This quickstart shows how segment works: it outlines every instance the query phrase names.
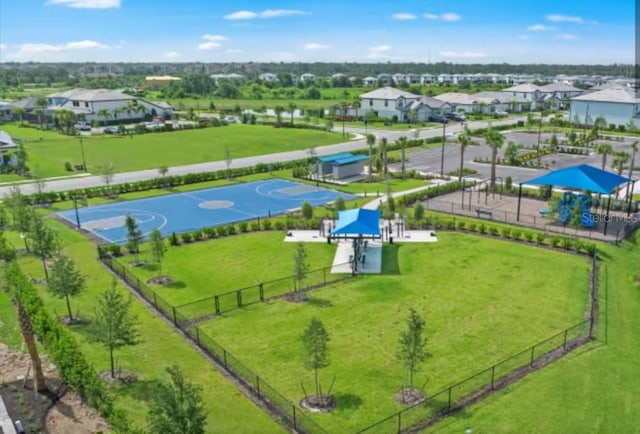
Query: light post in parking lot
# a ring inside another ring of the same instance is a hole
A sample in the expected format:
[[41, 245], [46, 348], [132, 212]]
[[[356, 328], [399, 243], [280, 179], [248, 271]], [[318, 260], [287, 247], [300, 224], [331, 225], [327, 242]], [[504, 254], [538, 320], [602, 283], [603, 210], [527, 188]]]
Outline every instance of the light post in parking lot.
[[84, 172], [87, 172], [87, 169], [85, 155], [83, 144], [83, 140], [81, 136], [79, 139], [80, 141], [80, 143], [82, 158]]
[[541, 133], [543, 116], [541, 112], [540, 117], [538, 133], [537, 144], [536, 150], [537, 156], [537, 162], [539, 166], [541, 161], [540, 151]]
[[444, 122], [441, 124], [443, 125], [442, 140], [441, 157], [440, 176], [443, 176], [444, 170], [444, 155], [446, 128], [446, 123]]

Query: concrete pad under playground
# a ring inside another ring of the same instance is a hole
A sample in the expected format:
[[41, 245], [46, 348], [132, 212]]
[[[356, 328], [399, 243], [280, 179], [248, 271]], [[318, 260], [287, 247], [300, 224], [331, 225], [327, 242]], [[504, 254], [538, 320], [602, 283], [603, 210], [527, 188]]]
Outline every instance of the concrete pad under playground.
[[[357, 273], [361, 274], [381, 274], [382, 260], [382, 242], [379, 240], [368, 240], [366, 250], [362, 253], [366, 256], [364, 264], [358, 263]], [[352, 240], [342, 240], [337, 243], [337, 248], [331, 272], [333, 274], [348, 274], [352, 272], [349, 260], [353, 253]]]
[[287, 242], [327, 242], [326, 237], [321, 237], [318, 230], [289, 230], [285, 236], [284, 241]]

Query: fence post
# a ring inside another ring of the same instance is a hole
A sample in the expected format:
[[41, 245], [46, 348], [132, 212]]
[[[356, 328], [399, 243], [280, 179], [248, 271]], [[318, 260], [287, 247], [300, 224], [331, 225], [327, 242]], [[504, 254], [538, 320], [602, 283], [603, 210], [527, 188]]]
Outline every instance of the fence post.
[[292, 405], [293, 413], [293, 423], [294, 429], [297, 429], [296, 413], [296, 409], [295, 405]]
[[491, 390], [495, 389], [494, 388], [495, 372], [495, 365], [492, 366], [491, 381]]
[[177, 327], [178, 326], [176, 314], [176, 307], [172, 307], [174, 323]]
[[153, 292], [154, 304], [157, 308], [157, 293], [154, 291]]
[[137, 285], [139, 291], [141, 291], [141, 283], [139, 277], [136, 277]]
[[259, 286], [259, 298], [261, 302], [264, 302], [264, 294], [263, 283], [260, 283]]
[[531, 347], [531, 357], [530, 366], [533, 367], [534, 361], [534, 357], [535, 345]]
[[220, 308], [219, 297], [216, 295], [215, 297], [214, 295], [215, 312], [216, 316], [218, 314], [220, 314]]
[[227, 367], [227, 354], [226, 349], [223, 349], [223, 355], [224, 365], [226, 369]]
[[566, 351], [567, 339], [568, 333], [568, 329], [566, 329], [564, 335], [563, 350]]
[[258, 398], [260, 398], [260, 380], [258, 375], [256, 375], [256, 386]]
[[196, 340], [198, 345], [200, 345], [199, 331], [199, 327], [196, 326], [195, 328], [196, 334]]
[[449, 387], [448, 392], [448, 411], [451, 407], [452, 395], [452, 387]]
[[237, 292], [236, 290], [237, 300], [237, 305], [238, 307], [242, 307], [242, 297], [241, 292], [239, 289]]

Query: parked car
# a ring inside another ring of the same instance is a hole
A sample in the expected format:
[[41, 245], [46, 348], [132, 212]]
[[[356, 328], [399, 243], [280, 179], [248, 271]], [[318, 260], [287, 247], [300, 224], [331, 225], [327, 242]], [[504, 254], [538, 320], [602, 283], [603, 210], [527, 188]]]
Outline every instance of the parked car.
[[493, 113], [497, 116], [500, 117], [508, 117], [509, 115], [509, 113], [503, 110], [497, 110]]
[[446, 117], [441, 115], [433, 114], [429, 117], [429, 121], [434, 122], [446, 124], [448, 123], [448, 121]]
[[118, 132], [118, 128], [114, 126], [109, 126], [104, 128], [103, 128], [102, 132], [104, 133], [102, 134], [114, 134]]
[[75, 124], [75, 128], [79, 131], [91, 131], [91, 125], [86, 122], [79, 122]]
[[449, 119], [460, 122], [466, 121], [466, 119], [464, 115], [454, 112], [449, 112], [451, 113], [446, 113], [445, 116]]

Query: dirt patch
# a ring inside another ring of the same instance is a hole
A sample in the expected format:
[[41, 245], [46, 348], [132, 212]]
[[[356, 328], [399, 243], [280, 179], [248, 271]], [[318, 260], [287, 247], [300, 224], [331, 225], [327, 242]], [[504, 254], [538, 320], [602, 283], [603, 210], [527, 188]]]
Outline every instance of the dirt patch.
[[115, 371], [115, 377], [111, 375], [111, 371], [104, 371], [99, 374], [100, 377], [103, 382], [111, 386], [115, 385], [130, 384], [135, 382], [139, 379], [139, 375], [133, 372], [125, 370], [120, 369]]
[[145, 266], [147, 265], [147, 261], [144, 261], [140, 260], [138, 261], [132, 261], [128, 264], [132, 267], [140, 267]]
[[0, 344], [0, 392], [10, 417], [14, 420], [20, 420], [26, 432], [46, 432], [50, 434], [91, 434], [101, 431], [108, 432], [108, 424], [99, 414], [96, 410], [83, 403], [81, 398], [77, 393], [69, 391], [57, 377], [56, 368], [48, 361], [46, 357], [42, 357], [42, 363], [47, 385], [49, 389], [47, 393], [36, 394], [33, 389], [33, 381], [31, 376], [24, 387], [24, 380], [20, 379], [26, 375], [30, 365], [30, 359], [26, 353], [10, 350], [5, 344]]
[[169, 284], [173, 282], [173, 278], [170, 276], [165, 275], [161, 276], [158, 276], [151, 278], [147, 280], [147, 283], [151, 284], [155, 284], [164, 285]]
[[287, 293], [285, 296], [286, 300], [293, 303], [303, 303], [308, 301], [308, 297], [306, 293], [302, 291], [294, 291]]
[[398, 403], [409, 406], [412, 406], [424, 401], [426, 397], [422, 391], [418, 389], [414, 388], [403, 388], [395, 394], [395, 398]]
[[304, 408], [309, 410], [313, 412], [322, 413], [328, 413], [333, 411], [336, 407], [336, 403], [334, 397], [329, 395], [315, 395], [307, 397], [300, 401], [300, 405]]

